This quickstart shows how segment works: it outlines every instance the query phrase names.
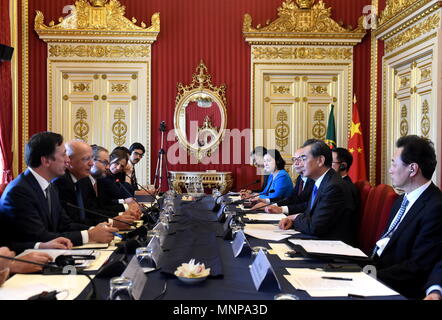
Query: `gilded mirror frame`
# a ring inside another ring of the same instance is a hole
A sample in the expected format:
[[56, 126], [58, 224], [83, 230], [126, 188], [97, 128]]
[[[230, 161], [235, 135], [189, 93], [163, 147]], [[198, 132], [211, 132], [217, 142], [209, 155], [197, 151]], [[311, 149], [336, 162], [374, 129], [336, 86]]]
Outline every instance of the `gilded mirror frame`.
[[[180, 144], [186, 149], [189, 154], [193, 155], [198, 162], [201, 162], [204, 157], [210, 157], [216, 151], [223, 139], [227, 125], [227, 114], [226, 107], [227, 103], [226, 96], [226, 87], [223, 83], [220, 87], [214, 86], [211, 82], [211, 77], [206, 66], [202, 60], [197, 68], [190, 85], [177, 84], [177, 90], [176, 105], [174, 115], [174, 126], [176, 135]], [[204, 104], [205, 102], [216, 103], [220, 112], [221, 123], [218, 128], [211, 120], [207, 115], [203, 124], [196, 129], [198, 130], [194, 142], [188, 141], [185, 128], [186, 122], [186, 108], [190, 102], [198, 101]], [[211, 142], [200, 145], [200, 133], [204, 136], [207, 142], [207, 132], [211, 137]]]

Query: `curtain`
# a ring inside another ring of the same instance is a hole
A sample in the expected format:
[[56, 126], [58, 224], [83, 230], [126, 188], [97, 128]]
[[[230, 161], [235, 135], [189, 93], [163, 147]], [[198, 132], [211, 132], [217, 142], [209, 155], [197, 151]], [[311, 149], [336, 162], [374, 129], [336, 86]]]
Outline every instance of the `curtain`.
[[[11, 66], [11, 62], [5, 61], [0, 63], [0, 121], [0, 145], [2, 166], [3, 170], [0, 174], [0, 183], [3, 184], [12, 180], [12, 162], [13, 158], [12, 151], [12, 89]], [[9, 0], [0, 0], [0, 44], [9, 45], [11, 44], [10, 33]]]

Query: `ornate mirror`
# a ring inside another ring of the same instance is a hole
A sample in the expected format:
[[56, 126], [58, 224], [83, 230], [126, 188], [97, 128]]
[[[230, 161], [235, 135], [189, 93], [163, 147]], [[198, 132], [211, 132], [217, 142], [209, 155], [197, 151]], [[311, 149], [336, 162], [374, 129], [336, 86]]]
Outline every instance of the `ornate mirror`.
[[227, 123], [225, 85], [218, 87], [211, 84], [211, 77], [203, 61], [201, 61], [194, 74], [192, 83], [189, 85], [184, 85], [180, 83], [177, 85], [178, 93], [176, 99], [176, 105], [174, 117], [174, 125], [176, 134], [179, 141], [182, 146], [200, 162], [206, 156], [210, 157], [215, 150], [217, 149], [223, 138]]

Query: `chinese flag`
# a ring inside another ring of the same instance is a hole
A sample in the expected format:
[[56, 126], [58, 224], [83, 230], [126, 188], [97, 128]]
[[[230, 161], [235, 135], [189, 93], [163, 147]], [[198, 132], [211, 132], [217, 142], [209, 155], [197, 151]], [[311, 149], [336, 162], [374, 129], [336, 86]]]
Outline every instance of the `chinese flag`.
[[348, 142], [348, 149], [353, 157], [353, 163], [350, 169], [348, 174], [352, 180], [354, 182], [362, 180], [367, 180], [366, 168], [365, 155], [365, 151], [363, 141], [361, 126], [357, 104], [355, 96], [354, 98], [354, 102], [351, 127], [350, 138]]

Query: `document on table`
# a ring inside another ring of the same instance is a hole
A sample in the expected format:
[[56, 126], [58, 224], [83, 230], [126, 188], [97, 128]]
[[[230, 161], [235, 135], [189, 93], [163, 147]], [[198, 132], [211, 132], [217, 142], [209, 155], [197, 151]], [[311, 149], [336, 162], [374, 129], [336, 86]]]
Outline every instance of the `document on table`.
[[302, 247], [308, 253], [328, 254], [335, 255], [347, 256], [362, 257], [367, 258], [367, 256], [359, 249], [348, 245], [341, 241], [314, 240], [308, 240], [290, 239], [289, 241], [294, 244]]
[[52, 258], [54, 262], [56, 258], [61, 255], [85, 255], [89, 256], [91, 255], [95, 256], [95, 260], [79, 260], [81, 259], [75, 260], [80, 264], [75, 267], [77, 267], [82, 268], [90, 266], [93, 262], [99, 258], [100, 254], [100, 252], [96, 250], [71, 250], [49, 249], [27, 249], [16, 258], [18, 258], [22, 257], [24, 255], [34, 252], [45, 253], [52, 257]]
[[105, 243], [89, 243], [79, 246], [75, 246], [71, 249], [75, 250], [92, 249], [104, 249], [108, 248], [109, 244]]
[[[287, 268], [286, 270], [291, 274], [283, 276], [297, 289], [306, 290], [311, 297], [340, 297], [352, 294], [363, 296], [383, 296], [400, 295], [396, 292], [370, 276], [362, 272], [352, 272], [348, 273], [344, 272], [328, 272], [320, 270], [299, 268]], [[330, 279], [325, 279], [322, 277], [327, 277]]]
[[266, 240], [279, 241], [288, 238], [293, 235], [300, 233], [294, 230], [281, 230], [278, 225], [266, 224], [246, 224], [244, 229], [244, 233], [256, 238]]
[[276, 254], [281, 260], [291, 261], [289, 260], [305, 260], [305, 258], [303, 257], [288, 257], [284, 254], [289, 251], [294, 251], [286, 244], [282, 243], [268, 243], [268, 244], [272, 249], [273, 250], [269, 250], [268, 253], [272, 254]]
[[16, 274], [3, 284], [0, 288], [0, 300], [26, 300], [30, 297], [43, 292], [44, 291], [63, 291], [57, 295], [57, 299], [62, 300], [74, 300], [84, 289], [90, 282], [86, 276], [82, 275], [43, 275], [21, 274]]
[[263, 221], [279, 221], [284, 218], [286, 218], [286, 215], [282, 214], [274, 214], [262, 213], [258, 213], [256, 214], [248, 214], [244, 216], [246, 218], [250, 220]]

